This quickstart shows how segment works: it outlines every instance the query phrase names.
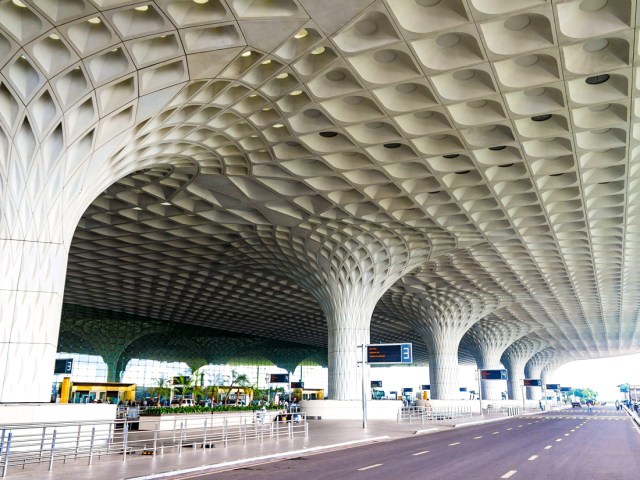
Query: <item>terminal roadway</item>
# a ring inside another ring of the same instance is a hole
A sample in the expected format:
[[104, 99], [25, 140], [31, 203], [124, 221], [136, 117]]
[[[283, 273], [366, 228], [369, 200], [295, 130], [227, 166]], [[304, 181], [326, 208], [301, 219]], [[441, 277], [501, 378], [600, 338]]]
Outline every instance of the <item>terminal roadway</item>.
[[510, 479], [619, 480], [640, 478], [640, 430], [628, 416], [612, 407], [596, 407], [591, 414], [584, 408], [558, 411], [495, 422], [363, 446], [257, 465], [221, 472], [185, 477], [200, 480], [230, 480], [251, 478], [253, 480], [346, 479], [388, 480], [394, 478], [447, 479]]

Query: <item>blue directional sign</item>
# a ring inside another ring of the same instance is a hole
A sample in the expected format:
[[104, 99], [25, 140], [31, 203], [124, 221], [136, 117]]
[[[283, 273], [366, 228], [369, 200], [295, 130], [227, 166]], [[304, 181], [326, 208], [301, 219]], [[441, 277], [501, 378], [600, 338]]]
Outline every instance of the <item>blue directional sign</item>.
[[372, 380], [371, 383], [371, 388], [382, 388], [382, 381], [380, 380]]
[[542, 385], [542, 381], [539, 379], [524, 379], [524, 386], [529, 387], [541, 387]]
[[367, 363], [390, 364], [408, 364], [412, 363], [412, 343], [404, 343], [402, 344], [375, 344], [367, 345]]
[[73, 359], [55, 359], [54, 374], [71, 374], [73, 367]]
[[507, 369], [498, 369], [496, 370], [481, 370], [481, 380], [508, 380], [507, 373]]
[[560, 390], [562, 392], [572, 392], [573, 390], [573, 388], [571, 387], [561, 387]]
[[546, 384], [546, 390], [560, 390], [560, 384]]
[[461, 392], [467, 392], [467, 387], [460, 387], [459, 390]]
[[428, 384], [424, 384], [422, 385], [421, 385], [420, 389], [423, 391], [430, 391], [430, 385]]

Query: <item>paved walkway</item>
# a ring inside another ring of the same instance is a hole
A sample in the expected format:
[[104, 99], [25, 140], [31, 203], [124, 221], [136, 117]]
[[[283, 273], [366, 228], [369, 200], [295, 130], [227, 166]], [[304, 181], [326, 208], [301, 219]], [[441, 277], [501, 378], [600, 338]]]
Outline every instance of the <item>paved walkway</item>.
[[328, 451], [353, 446], [452, 429], [481, 422], [498, 421], [509, 418], [502, 414], [492, 413], [481, 417], [477, 415], [469, 418], [423, 423], [398, 423], [394, 421], [370, 420], [367, 429], [362, 429], [362, 421], [350, 420], [309, 420], [309, 437], [297, 436], [293, 439], [281, 438], [278, 441], [266, 438], [262, 444], [259, 440], [248, 440], [246, 445], [231, 444], [226, 448], [222, 447], [211, 449], [192, 449], [184, 448], [182, 454], [170, 453], [154, 456], [128, 455], [125, 462], [121, 455], [94, 458], [93, 465], [88, 466], [86, 459], [69, 461], [65, 464], [56, 462], [52, 471], [47, 471], [47, 464], [28, 466], [23, 470], [12, 468], [8, 471], [7, 479], [35, 479], [63, 480], [88, 478], [98, 480], [172, 478], [171, 472], [182, 470], [192, 470], [198, 472], [228, 468], [240, 464], [244, 465], [281, 458], [289, 458], [318, 451]]

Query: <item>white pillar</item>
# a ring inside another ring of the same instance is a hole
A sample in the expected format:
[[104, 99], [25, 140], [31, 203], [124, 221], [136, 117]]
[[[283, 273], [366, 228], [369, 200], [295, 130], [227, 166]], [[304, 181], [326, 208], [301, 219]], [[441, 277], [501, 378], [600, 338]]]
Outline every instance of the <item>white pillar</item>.
[[[502, 400], [502, 393], [507, 383], [503, 380], [481, 380], [482, 396], [482, 400]], [[502, 368], [498, 359], [493, 357], [486, 358], [478, 364], [478, 369], [485, 369], [498, 370]]]
[[425, 339], [428, 350], [430, 385], [431, 398], [437, 400], [451, 400], [460, 398], [460, 393], [458, 355], [459, 335], [446, 335], [442, 334], [435, 337]]
[[524, 368], [525, 360], [518, 362], [514, 361], [506, 365], [508, 378], [507, 382], [508, 398], [512, 400], [522, 400], [523, 392], [523, 384], [525, 376], [524, 373]]
[[67, 248], [61, 243], [5, 239], [0, 241], [0, 324], [0, 403], [22, 402], [49, 402], [53, 378], [54, 361], [56, 353], [68, 254]]
[[328, 395], [331, 400], [360, 400], [362, 396], [362, 376], [363, 367], [360, 363], [362, 356], [360, 346], [369, 343], [371, 310], [348, 306], [334, 308], [327, 313], [328, 333]]

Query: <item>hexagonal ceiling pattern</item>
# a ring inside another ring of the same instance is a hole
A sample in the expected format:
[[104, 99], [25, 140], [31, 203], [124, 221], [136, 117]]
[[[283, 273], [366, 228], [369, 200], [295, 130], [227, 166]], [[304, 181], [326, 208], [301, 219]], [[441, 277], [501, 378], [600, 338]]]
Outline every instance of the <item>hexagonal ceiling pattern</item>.
[[327, 345], [327, 325], [320, 306], [331, 302], [331, 289], [370, 284], [381, 298], [371, 320], [373, 341], [421, 340], [411, 312], [424, 311], [443, 327], [461, 329], [463, 356], [469, 360], [485, 337], [503, 349], [520, 338], [532, 338], [564, 360], [640, 352], [638, 312], [640, 233], [636, 58], [636, 2], [632, 0], [155, 0], [7, 0], [0, 2], [0, 153], [15, 145], [17, 169], [2, 161], [1, 205], [8, 219], [24, 192], [11, 187], [36, 159], [68, 172], [90, 155], [83, 194], [88, 205], [73, 236], [65, 294], [68, 303], [317, 345]]

